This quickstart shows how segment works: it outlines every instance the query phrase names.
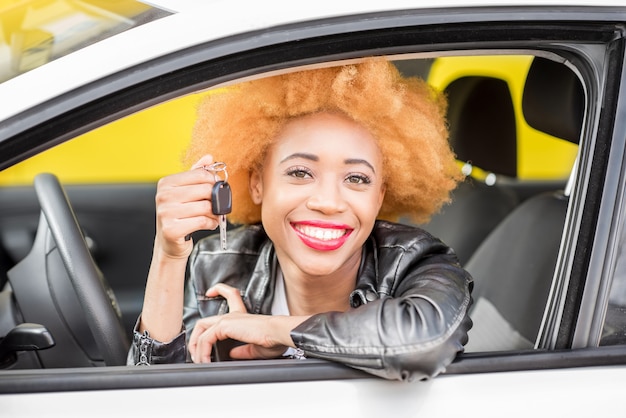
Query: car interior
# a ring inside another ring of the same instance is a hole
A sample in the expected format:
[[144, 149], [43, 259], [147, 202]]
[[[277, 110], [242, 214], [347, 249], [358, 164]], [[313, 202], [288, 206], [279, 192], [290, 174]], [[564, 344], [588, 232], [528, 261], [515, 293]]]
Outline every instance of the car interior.
[[[507, 86], [501, 80], [484, 77], [459, 79], [449, 87], [451, 141], [459, 159], [495, 175], [496, 180], [490, 185], [470, 178], [455, 191], [453, 202], [424, 227], [440, 237], [459, 253], [460, 260], [475, 279], [471, 316], [474, 322], [466, 351], [494, 351], [533, 348], [539, 332], [555, 269], [563, 231], [568, 201], [564, 185], [549, 185], [555, 189], [534, 190], [535, 186], [512, 181], [517, 176], [517, 142], [511, 95]], [[542, 58], [535, 58], [529, 71], [524, 90], [523, 103], [524, 117], [534, 128], [577, 144], [582, 127], [584, 103], [584, 93], [578, 77], [564, 65]], [[546, 100], [555, 97], [568, 99], [565, 107]]]
[[[124, 365], [131, 330], [141, 309], [143, 285], [150, 260], [154, 228], [154, 184], [62, 184], [56, 176], [44, 174], [37, 177], [33, 186], [0, 187], [0, 337], [0, 368], [43, 368]], [[423, 227], [452, 247], [475, 280], [474, 303], [471, 314], [474, 324], [466, 352], [533, 349], [540, 330], [559, 252], [568, 204], [567, 180], [523, 181], [518, 178], [518, 132], [512, 96], [507, 84], [500, 79], [486, 76], [468, 76], [456, 80], [445, 89], [449, 102], [450, 140], [467, 178], [453, 193], [453, 199]], [[577, 75], [568, 67], [551, 59], [535, 57], [528, 73], [523, 94], [524, 119], [533, 128], [574, 144], [578, 143], [584, 116], [584, 91]], [[196, 238], [211, 232], [197, 233]]]

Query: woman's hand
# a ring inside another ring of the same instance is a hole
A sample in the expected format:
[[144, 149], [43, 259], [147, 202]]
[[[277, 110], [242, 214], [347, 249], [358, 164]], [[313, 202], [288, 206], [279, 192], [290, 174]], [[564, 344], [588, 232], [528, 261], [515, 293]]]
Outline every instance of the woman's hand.
[[156, 227], [155, 250], [159, 250], [165, 255], [172, 258], [185, 258], [189, 256], [193, 246], [193, 242], [184, 238], [197, 230], [215, 229], [218, 225], [218, 217], [212, 213], [211, 204], [211, 194], [215, 179], [214, 174], [201, 168], [213, 163], [213, 156], [205, 155], [188, 171], [175, 174], [162, 178], [158, 183], [155, 201], [157, 222]]
[[230, 338], [247, 344], [231, 349], [230, 355], [231, 359], [266, 359], [279, 357], [289, 346], [294, 347], [289, 332], [308, 317], [276, 316], [248, 314], [238, 290], [225, 284], [218, 284], [207, 291], [206, 297], [222, 296], [226, 299], [229, 307], [229, 313], [222, 315], [200, 319], [196, 324], [190, 336], [189, 349], [192, 358], [195, 363], [209, 363], [212, 349], [214, 343]]

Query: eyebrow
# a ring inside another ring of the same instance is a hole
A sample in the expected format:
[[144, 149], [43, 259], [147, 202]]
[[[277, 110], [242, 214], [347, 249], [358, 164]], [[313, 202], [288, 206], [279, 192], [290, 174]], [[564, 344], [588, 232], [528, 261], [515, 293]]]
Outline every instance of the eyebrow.
[[319, 162], [319, 157], [313, 154], [303, 153], [295, 153], [286, 157], [279, 162], [281, 163], [293, 159], [301, 158], [317, 162], [318, 160]]
[[343, 161], [345, 162], [343, 163], [352, 165], [361, 164], [368, 166], [371, 169], [373, 173], [376, 173], [376, 171], [373, 166], [373, 165], [368, 162], [367, 160], [363, 159], [347, 159]]
[[[282, 163], [292, 159], [301, 158], [316, 162], [319, 161], [319, 157], [317, 155], [306, 153], [295, 153], [286, 157], [280, 161]], [[344, 163], [350, 165], [356, 165], [361, 164], [365, 165], [371, 169], [375, 174], [376, 171], [371, 163], [364, 159], [352, 158], [344, 159]]]

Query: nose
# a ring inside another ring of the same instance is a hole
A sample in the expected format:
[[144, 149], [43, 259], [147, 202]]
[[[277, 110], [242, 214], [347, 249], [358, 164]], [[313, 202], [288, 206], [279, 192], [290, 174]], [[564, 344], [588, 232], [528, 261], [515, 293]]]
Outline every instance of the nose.
[[348, 205], [342, 190], [341, 185], [336, 184], [335, 182], [328, 181], [326, 182], [319, 182], [311, 193], [306, 205], [308, 209], [321, 212], [325, 214], [341, 213], [347, 209]]

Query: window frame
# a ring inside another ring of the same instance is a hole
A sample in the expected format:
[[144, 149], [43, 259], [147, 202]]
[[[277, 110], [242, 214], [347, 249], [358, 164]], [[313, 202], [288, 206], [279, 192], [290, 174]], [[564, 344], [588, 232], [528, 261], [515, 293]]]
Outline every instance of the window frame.
[[[612, 126], [617, 115], [626, 113], [625, 105], [617, 93], [625, 94], [623, 61], [624, 45], [622, 28], [615, 21], [626, 21], [626, 14], [622, 9], [574, 8], [556, 10], [529, 7], [495, 8], [407, 11], [329, 19], [283, 26], [217, 40], [166, 56], [110, 76], [33, 108], [0, 124], [0, 154], [8, 156], [0, 163], [1, 169], [57, 144], [121, 117], [180, 95], [264, 73], [323, 62], [345, 60], [369, 55], [410, 53], [427, 56], [444, 51], [451, 53], [500, 50], [555, 54], [568, 59], [579, 72], [587, 90], [589, 110], [581, 150], [581, 160], [565, 231], [565, 240], [556, 274], [556, 282], [541, 338], [541, 351], [463, 354], [448, 369], [447, 374], [459, 374], [626, 363], [626, 347], [595, 347], [592, 329], [601, 322], [602, 298], [596, 295], [610, 281], [607, 258], [614, 224], [601, 221], [614, 219], [617, 193], [623, 193], [617, 181], [604, 181], [618, 171], [623, 179], [625, 122]], [[0, 382], [0, 392], [74, 390], [160, 387], [364, 378], [362, 373], [342, 366], [316, 360], [301, 362], [264, 360], [256, 362], [193, 366], [170, 365], [147, 369], [109, 368], [84, 370], [8, 371]], [[154, 373], [159, 373], [158, 383], [153, 380]]]

